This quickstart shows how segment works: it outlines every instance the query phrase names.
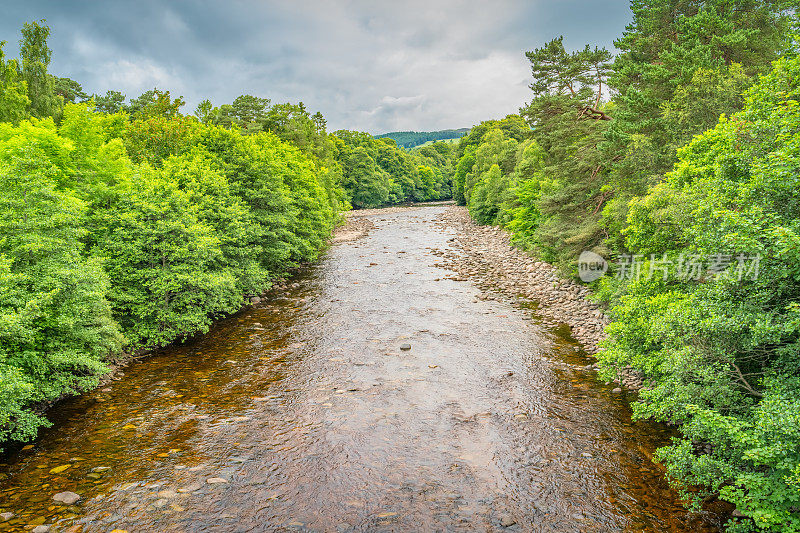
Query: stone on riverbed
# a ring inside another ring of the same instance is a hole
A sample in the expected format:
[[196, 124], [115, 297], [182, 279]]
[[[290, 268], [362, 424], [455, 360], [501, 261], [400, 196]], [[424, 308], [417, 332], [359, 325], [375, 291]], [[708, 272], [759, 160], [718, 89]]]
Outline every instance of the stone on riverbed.
[[197, 491], [201, 489], [202, 487], [203, 486], [199, 483], [193, 483], [189, 485], [184, 487], [179, 488], [177, 492], [180, 493], [188, 493]]
[[207, 483], [212, 485], [215, 484], [223, 484], [228, 483], [228, 480], [224, 478], [218, 477], [211, 477], [213, 478], [208, 478], [206, 481]]
[[0, 518], [4, 521], [8, 521], [12, 519], [15, 515], [14, 513], [10, 512], [3, 512], [5, 513], [0, 513]]
[[407, 343], [401, 344], [400, 349], [400, 350], [405, 351], [407, 351], [411, 350], [411, 345]]
[[57, 502], [63, 503], [67, 505], [72, 505], [80, 500], [81, 496], [73, 492], [68, 491], [58, 493], [53, 496], [53, 500]]
[[516, 524], [517, 523], [514, 517], [508, 514], [505, 514], [500, 517], [500, 525], [505, 528], [510, 527]]

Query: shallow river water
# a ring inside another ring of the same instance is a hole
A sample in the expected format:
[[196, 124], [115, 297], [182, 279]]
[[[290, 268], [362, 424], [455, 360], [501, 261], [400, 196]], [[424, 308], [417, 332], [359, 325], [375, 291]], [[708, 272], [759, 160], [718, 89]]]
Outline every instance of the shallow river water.
[[[632, 422], [626, 402], [590, 377], [564, 369], [558, 362], [586, 363], [577, 344], [563, 334], [543, 328], [525, 305], [479, 299], [480, 290], [470, 282], [449, 280], [432, 250], [449, 248], [453, 231], [435, 222], [444, 207], [417, 207], [370, 216], [376, 227], [363, 239], [334, 245], [319, 264], [295, 279], [299, 287], [217, 324], [209, 334], [136, 363], [107, 388], [61, 404], [49, 414], [55, 423], [31, 448], [12, 455], [0, 469], [0, 510], [17, 515], [0, 525], [3, 533], [46, 523], [55, 531], [616, 531], [714, 531], [710, 521], [687, 513], [650, 458], [655, 447], [669, 437], [663, 427]], [[54, 503], [52, 495], [69, 489], [83, 498], [72, 507]]]

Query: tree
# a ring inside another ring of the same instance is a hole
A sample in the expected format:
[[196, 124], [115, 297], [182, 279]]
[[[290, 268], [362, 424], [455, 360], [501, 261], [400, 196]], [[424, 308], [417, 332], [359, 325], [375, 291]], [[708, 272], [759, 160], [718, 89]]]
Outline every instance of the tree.
[[215, 116], [218, 111], [213, 105], [210, 100], [204, 99], [198, 105], [195, 109], [194, 114], [202, 124], [211, 124], [214, 120]]
[[471, 172], [475, 162], [475, 154], [474, 156], [475, 147], [469, 147], [458, 161], [453, 178], [453, 195], [455, 202], [459, 205], [466, 205], [465, 184], [467, 174]]
[[182, 96], [172, 99], [169, 91], [162, 91], [157, 88], [154, 88], [145, 92], [135, 99], [133, 99], [127, 107], [127, 111], [135, 118], [142, 119], [152, 117], [159, 117], [172, 118], [180, 115], [180, 108], [185, 105], [185, 101]]
[[17, 61], [12, 59], [6, 60], [4, 55], [3, 48], [6, 43], [5, 41], [0, 41], [0, 122], [10, 122], [15, 124], [28, 116], [27, 110], [30, 104], [30, 100], [27, 95], [27, 85], [21, 75], [19, 65]]
[[172, 155], [179, 155], [187, 152], [196, 141], [197, 135], [201, 128], [194, 118], [181, 115], [169, 117], [162, 114], [144, 115], [137, 113], [140, 118], [131, 121], [128, 125], [124, 141], [129, 155], [135, 163], [146, 162], [155, 166], [160, 166], [165, 159]]
[[107, 213], [107, 228], [96, 247], [96, 252], [102, 257], [113, 283], [108, 295], [116, 315], [133, 346], [140, 347], [164, 346], [176, 339], [207, 331], [214, 315], [236, 311], [241, 304], [234, 274], [220, 265], [223, 255], [219, 235], [210, 224], [199, 216], [191, 193], [181, 189], [178, 183], [166, 178], [162, 172], [142, 168], [133, 178], [131, 188], [121, 193], [120, 199]]
[[565, 271], [574, 267], [574, 261], [583, 250], [592, 249], [601, 251], [606, 229], [601, 225], [602, 209], [610, 193], [603, 185], [603, 177], [612, 163], [598, 148], [611, 119], [608, 107], [602, 104], [602, 94], [610, 68], [610, 54], [604, 49], [586, 47], [570, 54], [564, 50], [562, 39], [558, 38], [527, 54], [532, 66], [534, 100], [521, 112], [533, 130], [533, 137], [544, 152], [541, 174], [552, 186], [538, 191], [535, 235], [519, 237], [532, 245], [548, 260], [558, 263]]
[[263, 121], [266, 115], [266, 110], [269, 106], [270, 100], [265, 98], [261, 98], [250, 95], [241, 95], [234, 100], [231, 105], [232, 111], [232, 115], [240, 126], [246, 130], [259, 124]]
[[110, 114], [118, 113], [124, 109], [125, 105], [126, 96], [120, 92], [112, 90], [108, 90], [104, 96], [94, 94], [92, 98], [95, 104], [95, 109], [99, 112]]
[[361, 208], [376, 207], [383, 205], [388, 201], [390, 186], [388, 174], [378, 166], [365, 147], [357, 146], [347, 152], [343, 159], [343, 186], [350, 195], [350, 203], [355, 207]]
[[83, 90], [81, 85], [76, 81], [66, 77], [53, 77], [54, 87], [54, 93], [58, 96], [60, 96], [65, 103], [78, 103], [83, 102], [89, 99], [89, 97]]
[[63, 100], [55, 94], [55, 79], [49, 75], [47, 70], [51, 60], [51, 51], [47, 44], [47, 39], [50, 33], [50, 29], [42, 19], [41, 24], [37, 22], [25, 23], [21, 32], [20, 51], [22, 62], [22, 76], [27, 86], [30, 103], [30, 114], [37, 118], [58, 117], [63, 106]]

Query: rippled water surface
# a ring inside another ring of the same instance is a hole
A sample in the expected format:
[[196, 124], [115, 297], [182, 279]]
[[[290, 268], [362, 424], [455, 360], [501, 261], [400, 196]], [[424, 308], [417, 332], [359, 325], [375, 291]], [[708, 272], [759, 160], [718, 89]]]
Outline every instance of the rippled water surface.
[[[476, 299], [480, 292], [471, 282], [449, 280], [431, 250], [449, 248], [453, 232], [435, 222], [444, 207], [418, 207], [369, 217], [377, 226], [363, 239], [333, 246], [321, 263], [298, 278], [299, 288], [218, 324], [208, 335], [132, 365], [111, 387], [62, 404], [50, 413], [55, 423], [31, 448], [12, 455], [0, 469], [0, 510], [18, 515], [0, 526], [0, 531], [18, 531], [29, 525], [48, 524], [55, 531], [523, 531], [712, 531], [710, 523], [687, 513], [650, 460], [653, 449], [668, 438], [663, 428], [631, 421], [626, 403], [588, 376], [559, 367], [555, 362], [585, 363], [574, 341], [539, 326], [524, 305]], [[69, 489], [84, 498], [74, 506], [56, 505], [51, 496]]]

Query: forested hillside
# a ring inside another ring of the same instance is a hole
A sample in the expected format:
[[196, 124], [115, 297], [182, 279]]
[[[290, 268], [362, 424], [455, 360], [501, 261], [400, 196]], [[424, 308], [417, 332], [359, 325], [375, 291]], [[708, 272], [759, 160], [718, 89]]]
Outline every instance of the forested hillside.
[[405, 148], [413, 148], [432, 141], [437, 141], [454, 139], [458, 139], [468, 132], [470, 128], [463, 128], [459, 129], [452, 129], [429, 132], [404, 131], [400, 132], [392, 132], [374, 136], [377, 139], [389, 138], [394, 140], [398, 146]]
[[669, 475], [698, 505], [719, 498], [737, 505], [730, 530], [800, 531], [800, 200], [798, 143], [800, 70], [793, 4], [786, 2], [663, 2], [633, 0], [633, 21], [615, 43], [619, 54], [596, 48], [566, 50], [560, 37], [528, 53], [533, 75], [532, 98], [516, 115], [482, 123], [460, 140], [455, 153], [454, 196], [480, 224], [501, 224], [512, 231], [514, 242], [577, 277], [578, 257], [584, 250], [600, 254], [610, 262], [609, 274], [592, 284], [597, 298], [606, 303], [612, 320], [600, 359], [602, 375], [610, 379], [633, 368], [646, 383], [633, 407], [635, 416], [676, 424], [682, 435], [658, 453]]
[[29, 440], [46, 421], [39, 408], [55, 400], [94, 387], [110, 362], [122, 353], [162, 346], [206, 331], [214, 319], [238, 311], [251, 295], [261, 294], [292, 267], [317, 258], [344, 209], [450, 197], [449, 146], [435, 145], [413, 153], [398, 148], [392, 140], [376, 140], [364, 132], [328, 133], [321, 113], [310, 113], [303, 104], [274, 104], [247, 94], [217, 108], [205, 99], [191, 116], [182, 112], [185, 102], [158, 87], [130, 100], [116, 90], [89, 97], [78, 82], [49, 74], [48, 26], [33, 22], [22, 28], [21, 59], [6, 59], [0, 46], [0, 373], [0, 442]]

